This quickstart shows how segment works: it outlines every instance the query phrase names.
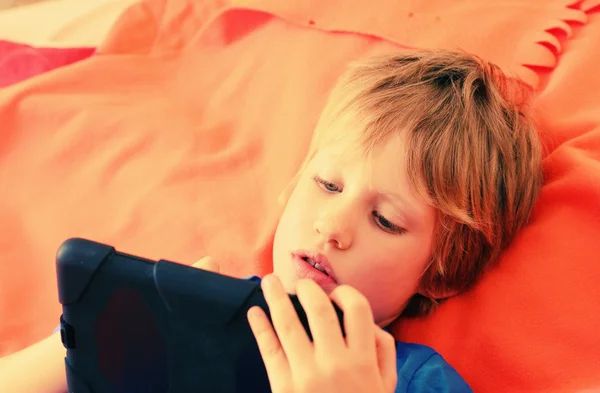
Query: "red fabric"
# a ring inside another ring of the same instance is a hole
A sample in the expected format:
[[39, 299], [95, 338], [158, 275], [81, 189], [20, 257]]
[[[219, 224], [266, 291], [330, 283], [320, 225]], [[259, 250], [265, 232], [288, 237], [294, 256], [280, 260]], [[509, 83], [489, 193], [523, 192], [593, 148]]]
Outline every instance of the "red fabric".
[[37, 48], [23, 44], [0, 40], [0, 88], [5, 87], [51, 70], [74, 63], [89, 57], [95, 52], [95, 48]]
[[546, 181], [530, 225], [522, 232], [494, 270], [474, 290], [447, 302], [433, 317], [398, 324], [393, 331], [399, 339], [434, 345], [465, 377], [477, 392], [571, 392], [600, 387], [600, 341], [596, 335], [600, 320], [600, 269], [598, 265], [600, 230], [600, 76], [596, 69], [600, 59], [600, 17], [594, 2], [528, 0], [524, 2], [423, 1], [236, 1], [236, 9], [226, 0], [150, 0], [131, 8], [117, 23], [98, 56], [0, 91], [0, 293], [0, 354], [7, 354], [47, 335], [56, 325], [59, 313], [53, 260], [57, 247], [66, 237], [79, 236], [113, 244], [126, 252], [190, 263], [208, 254], [224, 262], [223, 272], [239, 276], [269, 271], [271, 238], [281, 209], [276, 200], [301, 162], [322, 105], [335, 80], [350, 60], [402, 48], [398, 45], [461, 48], [481, 55], [517, 73], [532, 85], [543, 86], [536, 108], [548, 153], [544, 161]]

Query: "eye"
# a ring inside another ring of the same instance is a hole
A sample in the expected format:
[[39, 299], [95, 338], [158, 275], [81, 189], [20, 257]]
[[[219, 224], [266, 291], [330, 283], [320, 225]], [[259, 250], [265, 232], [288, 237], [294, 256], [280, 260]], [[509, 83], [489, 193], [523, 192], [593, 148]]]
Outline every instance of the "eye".
[[333, 183], [327, 181], [317, 176], [314, 176], [313, 179], [322, 189], [328, 192], [334, 193], [335, 192], [341, 192], [342, 190], [340, 187]]
[[391, 233], [398, 234], [402, 234], [406, 232], [407, 231], [403, 228], [398, 226], [391, 222], [378, 212], [377, 211], [373, 211], [373, 216], [378, 226], [385, 231]]

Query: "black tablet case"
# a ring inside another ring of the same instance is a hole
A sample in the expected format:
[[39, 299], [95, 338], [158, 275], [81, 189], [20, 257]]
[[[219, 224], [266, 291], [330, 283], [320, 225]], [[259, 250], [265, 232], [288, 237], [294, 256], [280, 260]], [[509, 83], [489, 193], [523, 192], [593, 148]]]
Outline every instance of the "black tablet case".
[[[230, 277], [163, 260], [157, 262], [118, 252], [113, 247], [83, 239], [74, 238], [64, 242], [57, 254], [57, 272], [60, 302], [64, 305], [61, 320], [61, 337], [67, 350], [66, 363], [68, 389], [70, 393], [205, 393], [270, 392], [266, 371], [246, 318], [246, 311], [256, 304], [269, 313], [258, 282]], [[306, 317], [296, 297], [291, 295], [292, 301], [310, 337]], [[341, 322], [341, 312], [336, 308]]]

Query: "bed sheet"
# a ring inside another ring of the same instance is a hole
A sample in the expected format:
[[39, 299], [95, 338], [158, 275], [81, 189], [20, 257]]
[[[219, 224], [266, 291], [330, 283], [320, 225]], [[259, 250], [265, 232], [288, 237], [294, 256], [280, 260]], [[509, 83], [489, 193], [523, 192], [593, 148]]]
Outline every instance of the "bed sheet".
[[8, 354], [42, 337], [55, 326], [59, 314], [53, 260], [57, 246], [68, 237], [79, 236], [109, 243], [131, 253], [189, 263], [210, 254], [222, 262], [223, 273], [241, 276], [269, 271], [272, 234], [282, 207], [277, 200], [301, 162], [325, 98], [340, 73], [351, 60], [412, 46], [462, 48], [493, 60], [541, 91], [535, 107], [547, 151], [544, 161], [545, 184], [531, 222], [505, 253], [497, 267], [473, 291], [448, 301], [432, 317], [398, 323], [392, 331], [399, 339], [433, 345], [458, 369], [477, 392], [537, 392], [566, 393], [590, 391], [599, 387], [600, 342], [597, 338], [600, 302], [600, 241], [600, 73], [596, 72], [600, 57], [600, 14], [597, 2], [537, 1], [460, 2], [334, 1], [241, 1], [148, 0], [130, 8], [120, 17], [98, 50], [101, 55], [0, 91], [0, 121], [3, 125], [0, 143], [0, 278], [0, 354]]

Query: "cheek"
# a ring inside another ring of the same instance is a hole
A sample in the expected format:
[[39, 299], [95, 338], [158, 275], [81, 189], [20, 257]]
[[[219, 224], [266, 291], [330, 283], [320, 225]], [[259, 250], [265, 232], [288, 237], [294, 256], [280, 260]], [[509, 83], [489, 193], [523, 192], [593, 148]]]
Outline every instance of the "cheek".
[[403, 258], [398, 258], [390, 263], [382, 264], [372, 263], [367, 268], [363, 268], [355, 278], [363, 282], [360, 286], [364, 288], [365, 294], [378, 298], [381, 293], [391, 299], [400, 298], [407, 296], [411, 296], [417, 291], [422, 270], [422, 263], [417, 264]]
[[382, 247], [378, 249], [372, 247], [359, 259], [361, 268], [356, 271], [352, 278], [353, 283], [346, 282], [354, 286], [367, 297], [372, 307], [375, 318], [379, 321], [396, 316], [400, 313], [409, 299], [417, 292], [421, 276], [428, 260], [428, 254], [421, 252], [416, 252], [408, 248], [399, 249], [395, 247]]
[[281, 218], [284, 222], [286, 226], [288, 226], [292, 229], [299, 225], [308, 223], [311, 219], [311, 213], [314, 209], [315, 202], [314, 197], [306, 188], [304, 184], [300, 183], [290, 196], [284, 212]]
[[312, 205], [306, 194], [301, 188], [297, 187], [290, 196], [278, 223], [274, 241], [274, 249], [281, 249], [284, 242], [289, 246], [296, 240], [311, 220], [310, 211], [306, 207]]

